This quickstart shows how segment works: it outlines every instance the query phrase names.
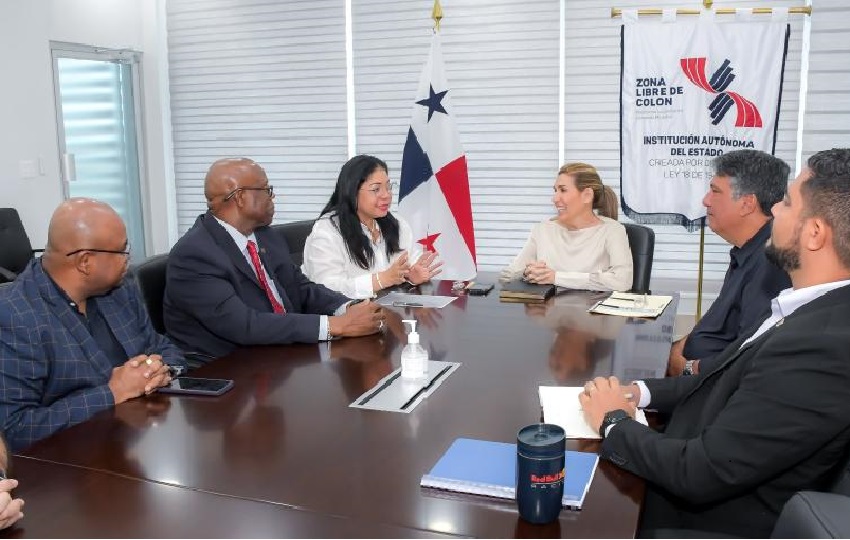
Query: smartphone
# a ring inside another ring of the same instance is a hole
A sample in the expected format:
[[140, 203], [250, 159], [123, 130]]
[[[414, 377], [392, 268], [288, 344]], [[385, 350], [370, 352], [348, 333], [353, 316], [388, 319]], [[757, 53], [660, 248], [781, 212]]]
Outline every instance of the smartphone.
[[224, 379], [220, 379], [189, 377], [179, 377], [172, 380], [169, 386], [158, 389], [160, 393], [181, 394], [206, 395], [217, 396], [226, 392], [232, 388], [234, 384], [234, 380]]
[[468, 294], [476, 296], [482, 296], [486, 295], [494, 288], [494, 284], [490, 283], [483, 283], [476, 282], [468, 284], [465, 288]]

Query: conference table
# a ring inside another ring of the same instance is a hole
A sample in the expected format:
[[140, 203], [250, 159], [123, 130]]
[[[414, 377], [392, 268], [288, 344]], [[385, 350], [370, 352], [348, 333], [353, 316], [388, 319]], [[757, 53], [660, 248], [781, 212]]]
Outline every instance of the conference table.
[[[515, 502], [419, 487], [419, 481], [457, 437], [514, 443], [519, 428], [540, 421], [539, 385], [580, 385], [593, 376], [614, 374], [626, 380], [663, 375], [672, 337], [678, 297], [654, 320], [587, 314], [587, 309], [606, 294], [571, 290], [540, 304], [499, 302], [498, 287], [487, 296], [460, 296], [443, 309], [389, 307], [385, 331], [369, 337], [339, 339], [329, 343], [242, 348], [193, 372], [194, 376], [234, 379], [234, 388], [220, 397], [154, 395], [126, 402], [39, 442], [14, 457], [12, 474], [22, 483], [15, 493], [27, 501], [24, 521], [3, 534], [18, 537], [84, 536], [89, 537], [254, 537], [285, 536], [334, 537], [633, 537], [638, 525], [644, 489], [644, 481], [606, 461], [601, 461], [581, 510], [563, 510], [558, 521], [548, 525], [531, 525], [518, 518]], [[363, 410], [348, 405], [399, 366], [400, 351], [405, 343], [401, 319], [417, 318], [422, 342], [432, 359], [462, 363], [433, 393], [408, 413]], [[422, 287], [422, 294], [454, 295], [447, 280]], [[568, 449], [596, 452], [599, 441], [570, 440]]]

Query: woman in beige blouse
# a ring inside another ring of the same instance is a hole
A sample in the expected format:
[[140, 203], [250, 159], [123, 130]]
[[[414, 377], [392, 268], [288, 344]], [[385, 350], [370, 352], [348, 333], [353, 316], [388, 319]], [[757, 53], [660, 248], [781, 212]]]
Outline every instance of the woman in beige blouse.
[[507, 280], [522, 277], [532, 283], [551, 284], [572, 289], [607, 290], [625, 291], [631, 288], [633, 270], [631, 253], [625, 229], [617, 220], [617, 197], [611, 188], [604, 185], [595, 167], [582, 163], [571, 163], [561, 167], [555, 183], [552, 201], [559, 215], [534, 226], [524, 247], [514, 260], [502, 273], [502, 279]]

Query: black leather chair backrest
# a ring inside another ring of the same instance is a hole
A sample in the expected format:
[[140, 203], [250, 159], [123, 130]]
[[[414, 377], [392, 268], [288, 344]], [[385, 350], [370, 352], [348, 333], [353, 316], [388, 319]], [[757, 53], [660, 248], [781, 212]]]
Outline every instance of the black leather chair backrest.
[[641, 225], [624, 223], [626, 230], [633, 260], [633, 279], [632, 292], [639, 293], [650, 293], [650, 283], [654, 252], [655, 235], [653, 230], [647, 227]]
[[140, 289], [152, 323], [156, 331], [161, 334], [165, 334], [163, 303], [166, 281], [166, 270], [168, 258], [168, 253], [150, 257], [132, 267], [131, 271]]
[[0, 282], [11, 281], [15, 279], [19, 273], [23, 271], [34, 254], [31, 244], [17, 210], [13, 208], [0, 208]]
[[312, 230], [315, 220], [303, 220], [284, 224], [271, 225], [271, 229], [283, 238], [289, 246], [291, 258], [295, 264], [300, 266], [303, 261], [303, 254], [306, 240]]

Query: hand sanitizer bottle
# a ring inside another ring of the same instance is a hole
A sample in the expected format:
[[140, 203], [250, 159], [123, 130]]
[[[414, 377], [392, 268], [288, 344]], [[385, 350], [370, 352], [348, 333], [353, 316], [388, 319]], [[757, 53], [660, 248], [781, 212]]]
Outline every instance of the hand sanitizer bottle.
[[416, 320], [403, 320], [403, 323], [410, 324], [411, 330], [407, 337], [407, 344], [403, 349], [401, 355], [401, 374], [403, 379], [420, 379], [425, 377], [428, 372], [428, 352], [419, 344], [419, 335], [416, 331]]

